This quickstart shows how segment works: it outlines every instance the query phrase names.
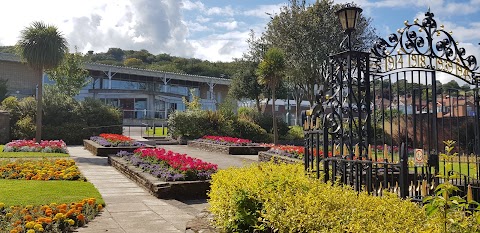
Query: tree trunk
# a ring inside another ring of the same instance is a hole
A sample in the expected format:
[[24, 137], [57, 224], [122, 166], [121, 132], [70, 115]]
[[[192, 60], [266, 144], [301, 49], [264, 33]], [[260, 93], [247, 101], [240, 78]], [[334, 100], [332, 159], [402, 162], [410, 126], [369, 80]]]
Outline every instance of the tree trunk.
[[273, 127], [273, 132], [274, 140], [273, 142], [276, 146], [278, 143], [278, 136], [277, 123], [275, 113], [275, 105], [276, 95], [275, 97], [276, 88], [274, 85], [272, 88], [272, 109]]
[[261, 99], [257, 98], [254, 100], [256, 101], [256, 105], [258, 113], [261, 113], [262, 111], [262, 109], [260, 104], [260, 100]]
[[266, 109], [266, 105], [267, 106], [270, 99], [271, 98], [267, 98], [264, 106], [262, 106], [262, 111], [261, 112], [262, 114], [265, 113]]
[[43, 69], [38, 71], [39, 73], [40, 71], [40, 77], [38, 81], [37, 94], [37, 104], [36, 123], [36, 131], [35, 138], [36, 142], [40, 143], [42, 134], [42, 121], [43, 103], [42, 98], [43, 98], [42, 94], [43, 90]]

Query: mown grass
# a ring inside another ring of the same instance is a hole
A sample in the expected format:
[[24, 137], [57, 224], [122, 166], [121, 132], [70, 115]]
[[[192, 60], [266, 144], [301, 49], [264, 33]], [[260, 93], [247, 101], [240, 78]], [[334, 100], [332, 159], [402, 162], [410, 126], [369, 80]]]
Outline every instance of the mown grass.
[[59, 153], [53, 153], [33, 152], [3, 152], [4, 145], [0, 145], [0, 158], [34, 158], [53, 157], [67, 157], [71, 156], [69, 154]]
[[25, 180], [10, 180], [0, 179], [0, 202], [4, 202], [6, 206], [19, 205], [40, 205], [54, 203], [60, 204], [61, 203], [68, 203], [77, 202], [86, 198], [95, 197], [98, 203], [104, 205], [105, 203], [97, 189], [90, 182], [78, 181], [47, 181]]
[[167, 136], [168, 134], [168, 128], [166, 127], [155, 127], [155, 131], [150, 127], [149, 126], [145, 132], [147, 135], [148, 137], [149, 135], [156, 136]]

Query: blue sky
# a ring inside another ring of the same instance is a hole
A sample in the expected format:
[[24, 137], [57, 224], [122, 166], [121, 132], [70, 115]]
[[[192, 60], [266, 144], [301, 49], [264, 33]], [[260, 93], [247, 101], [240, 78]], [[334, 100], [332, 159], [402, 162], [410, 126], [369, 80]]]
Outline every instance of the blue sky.
[[[96, 52], [104, 52], [111, 47], [118, 47], [124, 49], [148, 49], [152, 54], [167, 53], [178, 56], [191, 57], [214, 61], [230, 61], [235, 57], [240, 57], [247, 49], [246, 41], [251, 28], [258, 34], [263, 31], [270, 17], [265, 13], [275, 14], [279, 12], [280, 7], [286, 5], [288, 1], [282, 0], [234, 0], [230, 1], [210, 0], [68, 0], [17, 0], [8, 2], [3, 8], [5, 13], [0, 15], [0, 19], [3, 23], [0, 38], [0, 45], [13, 45], [18, 39], [19, 31], [36, 19], [57, 26], [67, 38], [72, 50], [76, 47], [81, 53], [92, 49]], [[474, 54], [480, 59], [480, 0], [449, 1], [445, 0], [359, 0], [355, 2], [364, 9], [363, 15], [371, 18], [379, 36], [384, 37], [402, 27], [404, 19], [411, 22], [416, 18], [422, 18], [425, 11], [430, 7], [438, 23], [445, 25], [446, 30], [454, 32], [454, 36], [467, 51], [467, 54]], [[353, 2], [351, 1], [334, 0], [338, 3]], [[307, 0], [309, 4], [315, 0]]]

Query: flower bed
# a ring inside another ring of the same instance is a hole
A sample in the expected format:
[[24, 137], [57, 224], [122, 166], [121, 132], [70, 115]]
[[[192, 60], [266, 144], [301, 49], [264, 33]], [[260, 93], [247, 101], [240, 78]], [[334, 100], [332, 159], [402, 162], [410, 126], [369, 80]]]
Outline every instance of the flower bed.
[[188, 141], [188, 146], [199, 148], [204, 150], [217, 152], [234, 155], [257, 155], [259, 151], [266, 151], [271, 148], [269, 145], [257, 143], [252, 143], [251, 140], [238, 138], [229, 137], [213, 136], [204, 136], [204, 137], [192, 141]]
[[166, 150], [162, 148], [154, 149], [139, 148], [133, 153], [124, 152], [123, 150], [116, 155], [128, 161], [133, 165], [138, 167], [147, 172], [164, 181], [191, 180], [205, 180], [210, 179], [211, 175], [217, 170], [217, 165], [212, 163], [204, 162], [202, 160], [190, 157], [185, 154], [181, 154]]
[[1, 203], [0, 204], [0, 229], [4, 232], [18, 233], [25, 232], [29, 233], [42, 232], [67, 232], [72, 231], [77, 227], [83, 226], [94, 218], [103, 207], [101, 204], [97, 204], [95, 198], [88, 198], [76, 203], [60, 204], [59, 205], [52, 203], [48, 205], [34, 206], [30, 205], [24, 206], [12, 206], [8, 207]]
[[149, 148], [153, 148], [153, 146], [147, 145], [143, 143], [134, 140], [128, 137], [122, 135], [114, 134], [100, 134], [100, 136], [94, 136], [89, 139], [91, 140], [84, 140], [84, 148], [89, 151], [94, 155], [99, 156], [103, 156], [114, 155], [120, 151], [125, 151], [132, 152], [138, 148], [142, 147]]
[[163, 149], [149, 149], [141, 148], [132, 153], [122, 151], [115, 156], [109, 157], [109, 163], [118, 170], [137, 183], [142, 186], [155, 196], [159, 198], [191, 199], [206, 198], [210, 185], [209, 180], [211, 176], [217, 169], [217, 165], [205, 162], [188, 156]]
[[6, 144], [3, 149], [4, 152], [32, 152], [55, 153], [63, 153], [67, 154], [68, 152], [67, 147], [64, 141], [60, 140], [56, 140], [46, 141], [43, 140], [39, 143], [33, 140], [16, 140]]
[[85, 178], [83, 177], [75, 164], [75, 161], [71, 159], [56, 159], [28, 160], [24, 160], [21, 159], [12, 161], [8, 160], [0, 161], [0, 178], [5, 179], [14, 179], [37, 180], [85, 180]]
[[253, 145], [256, 146], [260, 144], [256, 143], [252, 143], [252, 141], [248, 139], [244, 139], [232, 137], [216, 136], [212, 136], [206, 135], [201, 138], [196, 140], [196, 141], [205, 142], [223, 145], [240, 146], [249, 146]]
[[278, 146], [274, 146], [268, 150], [269, 153], [287, 157], [297, 159], [303, 159], [304, 153], [304, 147], [302, 146], [294, 146], [284, 145], [280, 145]]
[[98, 136], [93, 136], [89, 139], [97, 143], [102, 146], [107, 147], [126, 147], [124, 146], [131, 147], [137, 147], [144, 146], [144, 144], [139, 142], [137, 142], [131, 138], [123, 135], [115, 134], [101, 134]]

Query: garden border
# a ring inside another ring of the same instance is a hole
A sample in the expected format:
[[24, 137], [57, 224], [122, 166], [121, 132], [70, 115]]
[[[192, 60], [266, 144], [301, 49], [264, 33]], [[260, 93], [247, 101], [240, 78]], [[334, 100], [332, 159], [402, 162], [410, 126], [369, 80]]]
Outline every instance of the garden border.
[[[114, 155], [119, 152], [122, 151], [132, 152], [137, 149], [141, 146], [129, 147], [108, 147], [102, 146], [99, 144], [91, 140], [86, 139], [82, 141], [84, 142], [84, 148], [89, 151], [95, 156], [105, 156]], [[155, 148], [155, 146], [147, 145], [140, 147], [148, 148]]]
[[262, 146], [237, 146], [221, 145], [213, 143], [202, 142], [194, 141], [188, 141], [187, 144], [188, 146], [197, 148], [202, 149], [207, 151], [218, 152], [226, 154], [235, 155], [256, 155], [261, 151], [266, 151], [270, 149], [270, 147]]
[[156, 177], [142, 170], [142, 169], [128, 163], [125, 159], [114, 156], [108, 156], [108, 163], [113, 167], [145, 189], [154, 196], [161, 199], [175, 199], [179, 200], [198, 199], [203, 199], [207, 198], [207, 193], [210, 189], [210, 180], [202, 181], [163, 181]]
[[258, 161], [261, 162], [268, 162], [273, 160], [273, 162], [278, 163], [283, 163], [292, 164], [303, 163], [303, 160], [292, 158], [276, 154], [262, 151], [258, 153]]

